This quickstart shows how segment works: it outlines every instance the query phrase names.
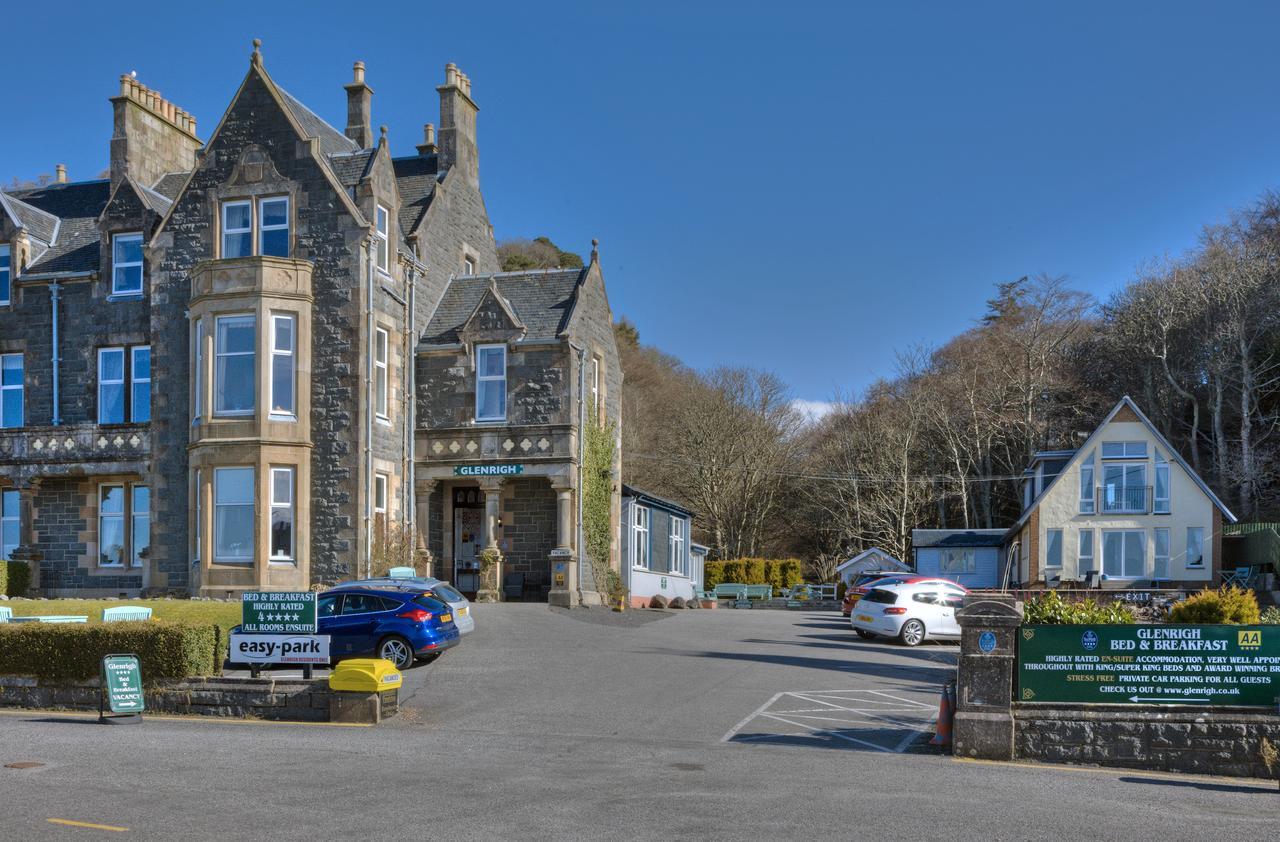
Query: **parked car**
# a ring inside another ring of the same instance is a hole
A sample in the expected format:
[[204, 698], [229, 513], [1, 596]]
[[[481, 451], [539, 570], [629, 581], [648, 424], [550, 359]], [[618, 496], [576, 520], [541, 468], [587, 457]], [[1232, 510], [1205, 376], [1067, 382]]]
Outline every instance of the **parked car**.
[[914, 573], [891, 572], [870, 572], [861, 574], [848, 586], [842, 601], [842, 615], [846, 617], [850, 616], [853, 606], [873, 587], [879, 582], [904, 581], [917, 577]]
[[882, 583], [871, 589], [857, 604], [850, 625], [859, 636], [868, 639], [875, 637], [896, 637], [903, 645], [914, 646], [929, 639], [958, 639], [961, 632], [954, 613], [962, 604], [967, 589], [949, 580], [923, 578], [922, 581]]
[[317, 603], [318, 633], [330, 635], [330, 653], [333, 661], [370, 654], [391, 661], [399, 669], [407, 669], [417, 660], [429, 662], [460, 641], [461, 635], [449, 605], [419, 588], [359, 584], [336, 588], [319, 594]]
[[343, 583], [336, 587], [358, 586], [417, 587], [449, 605], [460, 633], [465, 636], [475, 630], [474, 610], [467, 598], [447, 582], [431, 577], [392, 577], [388, 576], [357, 580]]

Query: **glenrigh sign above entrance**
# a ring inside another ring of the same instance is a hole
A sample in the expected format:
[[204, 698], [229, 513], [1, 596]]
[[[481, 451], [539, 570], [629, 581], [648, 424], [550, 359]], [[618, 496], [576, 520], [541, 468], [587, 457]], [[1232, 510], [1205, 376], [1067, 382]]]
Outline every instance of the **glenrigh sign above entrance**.
[[495, 476], [513, 476], [523, 474], [525, 465], [519, 464], [497, 464], [495, 465], [469, 465], [455, 466], [454, 471], [454, 476], [480, 477]]

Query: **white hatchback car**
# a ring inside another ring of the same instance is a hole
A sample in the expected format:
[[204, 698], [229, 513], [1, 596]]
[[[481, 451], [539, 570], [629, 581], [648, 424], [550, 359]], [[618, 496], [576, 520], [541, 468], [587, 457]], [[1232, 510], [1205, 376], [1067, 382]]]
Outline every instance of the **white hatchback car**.
[[447, 582], [430, 577], [416, 577], [381, 577], [356, 580], [342, 584], [376, 585], [410, 587], [420, 588], [431, 592], [433, 596], [448, 604], [453, 614], [453, 620], [461, 635], [467, 635], [476, 629], [472, 606], [467, 598]]
[[852, 628], [863, 638], [882, 637], [896, 637], [906, 646], [915, 646], [928, 639], [959, 639], [961, 633], [955, 614], [968, 590], [944, 578], [907, 583], [899, 582], [878, 585], [856, 603], [850, 619]]

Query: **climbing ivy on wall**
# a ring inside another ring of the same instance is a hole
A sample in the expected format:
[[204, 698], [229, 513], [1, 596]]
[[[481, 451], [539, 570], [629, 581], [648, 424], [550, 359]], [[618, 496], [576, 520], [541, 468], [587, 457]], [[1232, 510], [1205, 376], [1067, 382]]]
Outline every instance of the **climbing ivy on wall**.
[[[585, 428], [583, 479], [583, 525], [585, 549], [595, 575], [596, 586], [604, 597], [615, 599], [620, 595], [621, 581], [618, 575], [610, 566], [612, 543], [611, 517], [613, 476], [616, 446], [616, 425], [612, 420], [599, 424], [589, 421]], [[588, 418], [593, 419], [598, 417], [594, 403], [590, 409]]]

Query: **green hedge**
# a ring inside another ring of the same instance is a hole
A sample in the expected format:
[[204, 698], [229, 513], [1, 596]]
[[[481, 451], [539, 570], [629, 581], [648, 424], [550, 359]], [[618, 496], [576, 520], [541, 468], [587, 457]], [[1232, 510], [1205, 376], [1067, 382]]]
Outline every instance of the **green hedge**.
[[26, 596], [30, 581], [30, 570], [27, 563], [22, 561], [0, 560], [0, 593], [11, 597]]
[[144, 681], [220, 674], [225, 646], [220, 629], [215, 625], [194, 625], [161, 621], [98, 624], [46, 624], [42, 623], [0, 624], [0, 674], [32, 675], [48, 681], [71, 681], [99, 677], [102, 657], [108, 654], [134, 654], [139, 657]]
[[768, 559], [749, 558], [718, 562], [706, 562], [704, 569], [704, 587], [709, 590], [722, 583], [755, 584], [759, 585], [768, 584], [777, 592], [803, 582], [803, 565], [799, 559]]
[[1062, 598], [1058, 591], [1050, 590], [1029, 599], [1025, 602], [1024, 623], [1032, 624], [1095, 625], [1118, 624], [1131, 624], [1135, 622], [1135, 617], [1130, 607], [1119, 602], [1099, 603], [1091, 598], [1069, 601]]
[[1206, 589], [1174, 605], [1170, 610], [1168, 622], [1188, 624], [1256, 624], [1260, 622], [1260, 610], [1254, 591], [1233, 586], [1215, 591]]

